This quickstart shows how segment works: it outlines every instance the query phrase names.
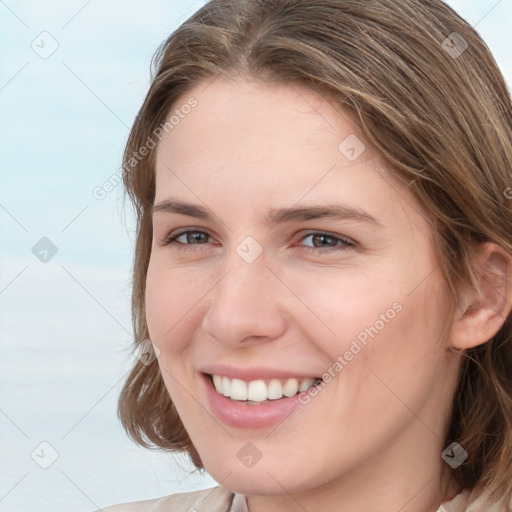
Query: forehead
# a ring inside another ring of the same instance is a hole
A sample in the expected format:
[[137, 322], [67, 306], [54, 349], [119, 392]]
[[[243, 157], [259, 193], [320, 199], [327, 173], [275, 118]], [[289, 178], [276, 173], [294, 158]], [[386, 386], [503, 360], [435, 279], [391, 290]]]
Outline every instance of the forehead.
[[[218, 80], [199, 84], [176, 101], [169, 115], [175, 116], [172, 130], [165, 134], [157, 149], [156, 170], [156, 202], [163, 200], [170, 194], [196, 201], [231, 203], [245, 210], [249, 204], [290, 205], [302, 201], [324, 200], [371, 204], [376, 217], [385, 210], [395, 209], [404, 199], [409, 203], [416, 201], [399, 182], [391, 184], [382, 159], [355, 128], [339, 108], [335, 107], [319, 94], [304, 87], [288, 84], [279, 84], [247, 79], [232, 81]], [[192, 109], [182, 107], [192, 102], [196, 106]]]
[[[236, 159], [244, 161], [272, 159], [281, 161], [296, 160], [316, 150], [329, 151], [325, 158], [339, 159], [341, 142], [347, 141], [346, 148], [346, 165], [353, 163], [356, 156], [358, 161], [378, 158], [378, 154], [362, 141], [363, 137], [354, 128], [341, 110], [336, 108], [318, 93], [299, 85], [269, 82], [249, 78], [228, 81], [219, 78], [211, 82], [200, 83], [176, 100], [168, 116], [174, 119], [171, 129], [160, 146], [172, 146], [174, 155], [181, 160], [188, 157], [197, 160], [201, 155], [215, 151], [218, 161], [225, 156], [232, 162]], [[186, 105], [195, 101], [195, 106], [192, 110]], [[350, 146], [354, 147], [356, 153], [350, 153]]]

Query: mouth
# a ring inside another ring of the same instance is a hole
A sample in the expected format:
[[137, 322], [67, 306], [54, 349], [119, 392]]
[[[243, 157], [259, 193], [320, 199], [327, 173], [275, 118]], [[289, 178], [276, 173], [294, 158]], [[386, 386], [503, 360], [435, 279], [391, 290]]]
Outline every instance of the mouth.
[[227, 398], [231, 401], [248, 405], [263, 405], [284, 399], [292, 397], [300, 393], [305, 392], [324, 381], [319, 377], [315, 378], [289, 378], [283, 379], [275, 378], [246, 381], [217, 374], [205, 374], [218, 394]]
[[[207, 407], [216, 418], [226, 425], [233, 427], [245, 429], [258, 429], [272, 427], [283, 423], [292, 413], [307, 410], [309, 415], [314, 414], [315, 408], [303, 407], [311, 401], [321, 407], [326, 398], [322, 399], [318, 403], [318, 391], [326, 385], [321, 378], [314, 378], [310, 376], [293, 377], [287, 372], [273, 371], [263, 368], [243, 372], [257, 374], [253, 377], [271, 377], [266, 379], [245, 380], [223, 375], [220, 368], [209, 373], [203, 371], [200, 373], [204, 386], [204, 391]], [[237, 371], [231, 367], [228, 372], [236, 375]], [[242, 377], [240, 370], [237, 375]]]

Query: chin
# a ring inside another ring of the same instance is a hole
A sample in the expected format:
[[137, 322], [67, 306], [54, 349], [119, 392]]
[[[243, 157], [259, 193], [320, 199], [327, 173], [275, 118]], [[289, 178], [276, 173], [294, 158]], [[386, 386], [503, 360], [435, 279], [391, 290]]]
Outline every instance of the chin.
[[249, 495], [281, 495], [289, 493], [300, 493], [321, 484], [320, 482], [315, 482], [311, 481], [311, 472], [307, 475], [303, 472], [307, 478], [307, 482], [297, 478], [299, 472], [293, 462], [287, 461], [286, 466], [275, 464], [265, 464], [261, 461], [251, 468], [243, 468], [237, 464], [235, 468], [222, 464], [215, 463], [212, 466], [208, 465], [205, 467], [209, 474], [221, 485], [235, 493]]

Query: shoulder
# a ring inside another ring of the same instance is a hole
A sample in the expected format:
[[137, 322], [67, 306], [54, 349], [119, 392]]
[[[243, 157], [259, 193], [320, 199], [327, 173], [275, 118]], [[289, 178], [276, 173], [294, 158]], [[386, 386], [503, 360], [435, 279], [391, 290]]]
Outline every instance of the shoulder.
[[466, 489], [450, 501], [443, 503], [437, 512], [512, 512], [512, 494], [510, 495], [508, 503], [498, 503], [482, 490], [472, 489], [474, 490]]
[[474, 489], [471, 493], [468, 500], [468, 506], [466, 512], [512, 512], [512, 492], [508, 497], [508, 499], [500, 500], [499, 503], [489, 496], [485, 490], [481, 490]]
[[171, 512], [175, 511], [184, 512], [195, 512], [198, 510], [207, 510], [210, 512], [229, 512], [233, 499], [235, 495], [230, 491], [219, 485], [212, 488], [190, 492], [178, 493], [160, 498], [116, 505], [101, 509], [104, 512]]

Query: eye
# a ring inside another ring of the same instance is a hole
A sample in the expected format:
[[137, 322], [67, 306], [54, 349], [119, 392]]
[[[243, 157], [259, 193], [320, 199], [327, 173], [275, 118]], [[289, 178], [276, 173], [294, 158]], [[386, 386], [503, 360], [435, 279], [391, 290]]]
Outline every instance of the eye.
[[306, 246], [307, 252], [316, 254], [331, 253], [335, 251], [339, 251], [346, 250], [351, 247], [355, 246], [355, 243], [351, 240], [347, 238], [338, 236], [324, 232], [313, 232], [305, 235], [302, 239], [303, 240], [310, 238], [314, 246]]
[[[350, 239], [325, 232], [313, 232], [307, 234], [300, 239], [303, 240], [310, 238], [313, 244], [312, 246], [304, 246], [307, 252], [316, 254], [333, 253], [331, 252], [346, 250], [351, 247], [355, 246], [355, 243]], [[187, 247], [190, 246], [205, 245], [211, 237], [208, 233], [198, 230], [186, 230], [176, 234], [172, 234], [166, 237], [160, 244], [163, 246], [175, 245], [177, 250], [187, 250], [191, 251], [204, 249], [201, 247]]]
[[[207, 242], [210, 237], [209, 234], [202, 231], [196, 230], [187, 230], [176, 234], [172, 234], [166, 237], [161, 243], [162, 246], [166, 246], [174, 244], [178, 250], [195, 250], [199, 249], [195, 247], [186, 247], [192, 245], [204, 245], [204, 242]], [[201, 250], [203, 248], [199, 248]]]

